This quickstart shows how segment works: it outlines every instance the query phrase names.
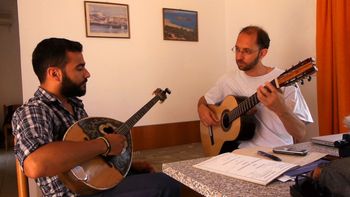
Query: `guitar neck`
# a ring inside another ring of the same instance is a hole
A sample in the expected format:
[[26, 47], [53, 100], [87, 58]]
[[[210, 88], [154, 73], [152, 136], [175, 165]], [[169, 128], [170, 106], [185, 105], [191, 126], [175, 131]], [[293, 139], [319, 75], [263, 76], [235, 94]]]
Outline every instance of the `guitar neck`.
[[254, 94], [240, 103], [239, 103], [237, 107], [232, 110], [229, 114], [229, 121], [231, 122], [244, 114], [254, 107], [256, 105], [260, 102], [259, 101], [257, 97], [257, 93]]
[[160, 100], [158, 96], [156, 96], [153, 98], [140, 109], [132, 116], [123, 124], [117, 129], [117, 132], [123, 134], [124, 134], [128, 133], [131, 128], [149, 111], [156, 103]]
[[[247, 112], [260, 102], [257, 97], [257, 93], [254, 93], [254, 94], [246, 99], [240, 103], [239, 102], [238, 106], [229, 113], [229, 118], [230, 122], [236, 119], [241, 116]], [[279, 81], [275, 79], [270, 82], [274, 87], [280, 87], [276, 85], [276, 81]]]

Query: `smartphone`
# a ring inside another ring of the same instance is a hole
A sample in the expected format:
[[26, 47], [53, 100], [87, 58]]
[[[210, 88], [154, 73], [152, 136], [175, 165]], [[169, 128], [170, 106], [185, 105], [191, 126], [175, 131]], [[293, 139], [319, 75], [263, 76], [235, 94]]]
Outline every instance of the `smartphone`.
[[309, 150], [303, 149], [298, 149], [291, 147], [285, 147], [283, 148], [279, 147], [275, 147], [277, 148], [273, 148], [273, 152], [276, 153], [282, 154], [295, 155], [303, 156], [307, 155], [308, 151]]

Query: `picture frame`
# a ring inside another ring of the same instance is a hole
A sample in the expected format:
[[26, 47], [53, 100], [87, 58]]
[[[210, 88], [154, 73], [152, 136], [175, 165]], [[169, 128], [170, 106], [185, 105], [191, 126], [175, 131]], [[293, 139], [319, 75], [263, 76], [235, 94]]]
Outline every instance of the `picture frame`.
[[196, 11], [185, 10], [179, 9], [167, 8], [163, 8], [163, 39], [165, 40], [184, 41], [198, 41], [198, 12]]
[[129, 12], [129, 8], [127, 4], [111, 3], [102, 2], [84, 1], [85, 16], [86, 32], [86, 37], [94, 37], [117, 38], [130, 38], [130, 33]]

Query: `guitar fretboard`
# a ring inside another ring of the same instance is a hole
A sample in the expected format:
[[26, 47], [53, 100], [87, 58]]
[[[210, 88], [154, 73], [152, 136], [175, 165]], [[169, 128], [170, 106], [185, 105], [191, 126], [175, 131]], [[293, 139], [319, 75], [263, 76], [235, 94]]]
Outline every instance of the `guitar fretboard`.
[[[247, 112], [260, 102], [257, 97], [257, 93], [254, 93], [254, 94], [246, 99], [240, 103], [239, 102], [238, 106], [231, 111], [229, 113], [229, 121], [231, 122], [235, 120], [239, 117], [246, 113]], [[276, 80], [272, 80], [270, 83], [275, 87], [276, 87]]]

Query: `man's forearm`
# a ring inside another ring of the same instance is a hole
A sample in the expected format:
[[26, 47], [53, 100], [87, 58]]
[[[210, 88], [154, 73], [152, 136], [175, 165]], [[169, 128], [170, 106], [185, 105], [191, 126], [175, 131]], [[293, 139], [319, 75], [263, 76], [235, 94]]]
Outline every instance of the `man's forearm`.
[[74, 167], [79, 163], [82, 163], [91, 159], [104, 152], [106, 149], [105, 145], [103, 141], [99, 139], [89, 141], [79, 142], [62, 141], [49, 143], [39, 148], [28, 156], [24, 162], [24, 171], [26, 175], [32, 178], [36, 178], [44, 176], [53, 176], [66, 171]]
[[300, 141], [304, 138], [306, 131], [305, 132], [306, 128], [305, 123], [298, 118], [295, 114], [290, 111], [285, 111], [283, 112], [278, 114], [279, 117], [288, 133], [293, 136], [293, 137], [296, 141]]

